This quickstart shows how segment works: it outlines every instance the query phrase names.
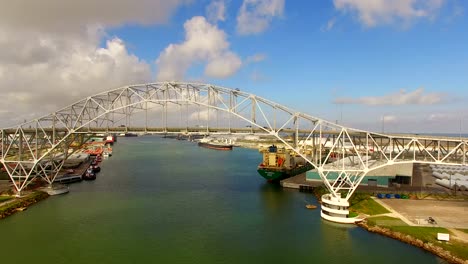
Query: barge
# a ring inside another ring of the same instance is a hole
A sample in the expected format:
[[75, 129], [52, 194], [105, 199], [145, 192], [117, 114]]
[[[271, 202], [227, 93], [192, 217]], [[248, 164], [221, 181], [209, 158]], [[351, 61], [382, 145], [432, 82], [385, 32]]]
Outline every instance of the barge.
[[203, 139], [198, 142], [198, 146], [212, 149], [219, 150], [232, 150], [233, 148], [233, 144], [232, 144], [226, 140], [226, 142], [224, 142], [216, 140], [211, 140]]

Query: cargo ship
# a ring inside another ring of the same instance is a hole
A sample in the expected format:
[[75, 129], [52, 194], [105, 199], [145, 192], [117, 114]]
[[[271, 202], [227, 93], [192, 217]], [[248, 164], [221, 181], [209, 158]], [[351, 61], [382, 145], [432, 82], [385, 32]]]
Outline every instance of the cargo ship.
[[309, 163], [299, 156], [297, 156], [293, 153], [291, 153], [283, 147], [279, 147], [272, 145], [266, 148], [261, 148], [260, 151], [263, 155], [263, 162], [259, 165], [257, 170], [261, 176], [270, 181], [279, 181], [305, 172], [314, 168], [312, 164]]
[[205, 138], [203, 138], [198, 142], [198, 146], [212, 149], [219, 150], [232, 150], [233, 146], [233, 144], [232, 143], [227, 141], [227, 140], [224, 142], [216, 140], [209, 140]]

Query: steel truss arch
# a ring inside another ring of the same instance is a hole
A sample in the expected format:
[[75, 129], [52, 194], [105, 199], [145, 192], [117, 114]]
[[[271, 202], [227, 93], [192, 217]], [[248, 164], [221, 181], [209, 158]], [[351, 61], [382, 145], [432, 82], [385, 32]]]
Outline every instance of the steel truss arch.
[[401, 163], [424, 163], [466, 165], [467, 151], [467, 139], [416, 135], [394, 134], [389, 135], [350, 128], [294, 110], [256, 95], [239, 90], [209, 84], [180, 82], [160, 82], [125, 86], [90, 96], [52, 113], [19, 125], [1, 130], [1, 162], [8, 173], [17, 191], [21, 192], [34, 178], [40, 177], [52, 184], [68, 154], [68, 150], [73, 142], [84, 142], [87, 134], [94, 133], [138, 132], [157, 133], [248, 133], [268, 135], [274, 137], [314, 166], [330, 193], [330, 197], [347, 202], [364, 177], [369, 171], [385, 166]]

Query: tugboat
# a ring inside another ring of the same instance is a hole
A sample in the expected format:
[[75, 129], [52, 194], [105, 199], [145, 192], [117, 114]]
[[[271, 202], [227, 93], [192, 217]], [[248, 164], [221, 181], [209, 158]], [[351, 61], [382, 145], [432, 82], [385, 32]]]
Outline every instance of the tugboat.
[[99, 162], [103, 161], [102, 160], [102, 158], [99, 154], [91, 163], [89, 168], [91, 168], [94, 173], [96, 173], [100, 172], [101, 168], [100, 169]]
[[313, 169], [313, 166], [301, 157], [293, 154], [288, 151], [283, 147], [279, 147], [272, 145], [266, 148], [260, 149], [260, 151], [263, 155], [263, 162], [259, 165], [257, 170], [261, 176], [269, 181], [276, 182], [305, 172], [309, 170]]
[[95, 180], [96, 178], [96, 173], [94, 172], [93, 171], [92, 167], [89, 167], [86, 171], [84, 175], [83, 174], [83, 179], [86, 180]]
[[91, 165], [90, 167], [94, 173], [97, 173], [101, 171], [100, 165], [99, 167], [96, 163], [95, 165]]
[[226, 139], [226, 142], [222, 142], [217, 140], [210, 140], [206, 138], [202, 138], [198, 143], [198, 146], [212, 149], [219, 150], [232, 150], [233, 146], [233, 145], [230, 141], [229, 143]]
[[105, 148], [102, 156], [106, 158], [110, 157], [111, 155], [112, 157], [112, 149], [109, 145], [107, 148]]

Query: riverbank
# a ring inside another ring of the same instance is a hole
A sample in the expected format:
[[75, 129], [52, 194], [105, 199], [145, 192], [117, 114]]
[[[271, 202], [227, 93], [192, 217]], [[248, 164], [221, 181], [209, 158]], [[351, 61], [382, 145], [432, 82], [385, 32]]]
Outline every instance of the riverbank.
[[[468, 259], [467, 244], [452, 241], [448, 242], [437, 241], [435, 238], [438, 232], [445, 232], [449, 230], [441, 228], [432, 228], [432, 230], [427, 230], [420, 232], [422, 230], [417, 230], [418, 227], [412, 227], [401, 228], [402, 232], [394, 230], [390, 227], [380, 226], [375, 223], [378, 221], [371, 221], [365, 220], [356, 224], [370, 232], [380, 234], [423, 249], [434, 254], [450, 263], [468, 264]], [[399, 219], [393, 218], [386, 218], [383, 222], [394, 223]], [[419, 227], [420, 228], [428, 229], [428, 227]], [[408, 234], [412, 232], [412, 235]]]
[[0, 219], [5, 218], [19, 211], [23, 211], [28, 207], [36, 203], [49, 197], [47, 193], [40, 191], [34, 191], [22, 197], [12, 197], [5, 201], [0, 203]]
[[[468, 264], [468, 245], [467, 241], [456, 236], [458, 232], [463, 234], [463, 230], [455, 229], [456, 233], [453, 230], [438, 226], [422, 226], [414, 224], [399, 213], [387, 206], [383, 206], [381, 202], [365, 193], [355, 193], [350, 201], [350, 216], [355, 216], [360, 215], [366, 217], [365, 220], [355, 224], [373, 233], [377, 233], [423, 249], [451, 263], [461, 263]], [[322, 195], [328, 191], [322, 186], [313, 189], [312, 191], [319, 201]], [[437, 240], [437, 233], [445, 233], [450, 234], [450, 241], [441, 241]], [[451, 217], [458, 217], [454, 215]]]

